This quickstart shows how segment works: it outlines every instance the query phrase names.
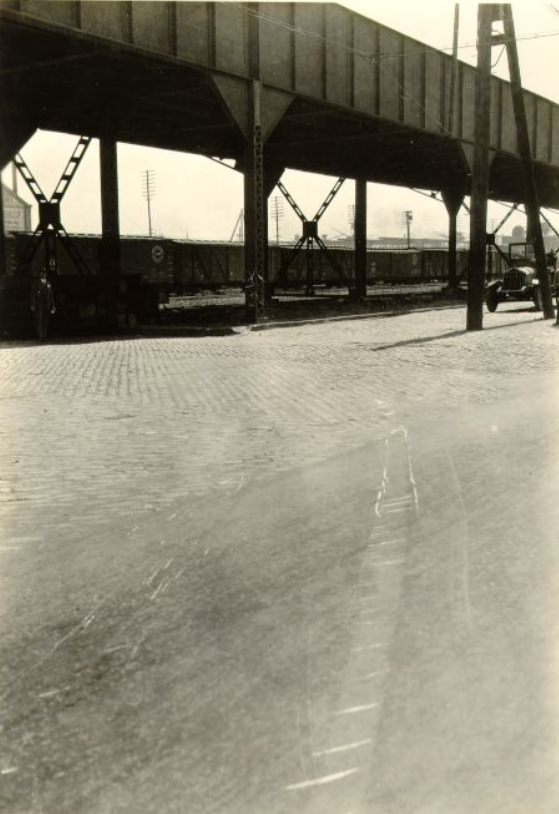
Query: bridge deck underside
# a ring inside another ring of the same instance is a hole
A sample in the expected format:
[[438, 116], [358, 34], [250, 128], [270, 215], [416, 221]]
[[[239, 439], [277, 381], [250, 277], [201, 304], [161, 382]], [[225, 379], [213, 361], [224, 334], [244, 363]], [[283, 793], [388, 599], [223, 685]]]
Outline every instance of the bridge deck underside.
[[[36, 128], [100, 137], [109, 135], [123, 142], [243, 160], [243, 137], [212, 81], [211, 72], [171, 60], [159, 59], [143, 51], [82, 34], [14, 19], [0, 13], [0, 114], [3, 118], [0, 136], [0, 163], [5, 164]], [[298, 95], [273, 132], [265, 147], [265, 161], [277, 166], [412, 187], [440, 189], [456, 186], [468, 192], [470, 175], [459, 140], [356, 112]], [[509, 153], [497, 153], [492, 163], [490, 193], [492, 198], [515, 201], [525, 199], [519, 158]], [[559, 169], [539, 163], [535, 171], [542, 205], [559, 206]]]

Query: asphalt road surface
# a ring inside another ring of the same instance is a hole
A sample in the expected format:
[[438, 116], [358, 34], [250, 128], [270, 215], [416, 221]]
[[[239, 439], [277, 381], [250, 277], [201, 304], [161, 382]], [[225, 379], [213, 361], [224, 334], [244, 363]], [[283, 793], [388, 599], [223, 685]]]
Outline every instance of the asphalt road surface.
[[202, 340], [172, 339], [1, 346], [0, 615], [0, 811], [12, 814], [481, 814], [555, 814], [559, 809], [559, 331], [522, 308], [487, 316], [484, 334], [463, 334], [463, 310], [451, 310]]

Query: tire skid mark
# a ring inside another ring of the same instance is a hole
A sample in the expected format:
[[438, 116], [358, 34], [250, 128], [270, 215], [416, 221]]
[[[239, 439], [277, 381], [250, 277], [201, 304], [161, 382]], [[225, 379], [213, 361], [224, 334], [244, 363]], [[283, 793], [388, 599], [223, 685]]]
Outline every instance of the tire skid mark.
[[[399, 603], [406, 548], [410, 539], [410, 526], [416, 522], [419, 509], [419, 497], [413, 470], [412, 451], [407, 429], [399, 424], [385, 436], [383, 446], [383, 457], [380, 483], [373, 493], [372, 529], [361, 556], [361, 565], [351, 592], [344, 597], [345, 616], [350, 619], [348, 658], [335, 705], [314, 716], [312, 696], [298, 706], [296, 723], [299, 734], [299, 777], [292, 777], [284, 789], [293, 801], [292, 810], [298, 814], [322, 814], [338, 805], [340, 809], [361, 812], [372, 768], [378, 722], [382, 709], [385, 685], [390, 676], [390, 652]], [[308, 641], [308, 654], [312, 657], [312, 643]]]
[[453, 486], [461, 512], [461, 522], [455, 523], [454, 532], [451, 536], [453, 566], [450, 573], [450, 591], [453, 602], [457, 608], [457, 612], [464, 621], [469, 634], [473, 633], [472, 607], [470, 592], [470, 568], [468, 514], [464, 501], [461, 485], [452, 456], [449, 450], [447, 456], [450, 473], [450, 481]]

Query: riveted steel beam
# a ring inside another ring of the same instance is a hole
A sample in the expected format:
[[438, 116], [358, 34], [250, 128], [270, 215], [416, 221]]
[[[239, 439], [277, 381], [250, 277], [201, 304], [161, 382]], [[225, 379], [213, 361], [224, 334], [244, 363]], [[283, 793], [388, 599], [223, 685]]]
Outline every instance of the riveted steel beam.
[[245, 226], [245, 303], [247, 319], [255, 323], [264, 314], [266, 299], [266, 233], [267, 203], [264, 193], [264, 149], [261, 125], [261, 83], [255, 79], [249, 86], [249, 95], [248, 113], [249, 122], [248, 133], [245, 144], [244, 169], [244, 190], [245, 204], [244, 208]]

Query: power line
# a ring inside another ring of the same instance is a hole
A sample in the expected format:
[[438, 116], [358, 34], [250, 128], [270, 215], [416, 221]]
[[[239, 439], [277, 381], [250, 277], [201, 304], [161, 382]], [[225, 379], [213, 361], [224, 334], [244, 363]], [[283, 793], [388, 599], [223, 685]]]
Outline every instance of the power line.
[[506, 46], [503, 45], [503, 46], [495, 62], [491, 65], [491, 69], [495, 68], [498, 64], [502, 57], [504, 52], [505, 52]]
[[[377, 55], [364, 52], [315, 32], [311, 32], [286, 22], [268, 16], [231, 0], [218, 0], [223, 5], [236, 6], [246, 14], [298, 34], [312, 38], [342, 49], [349, 53], [362, 57], [372, 64], [376, 63], [384, 78], [395, 86], [405, 101], [426, 115], [428, 111], [418, 100], [406, 94], [400, 82], [385, 71], [382, 63], [382, 59], [407, 56], [407, 52], [401, 51], [381, 54]], [[543, 32], [516, 38], [515, 42], [542, 38], [559, 36], [559, 32]], [[449, 48], [438, 49], [434, 47], [427, 47], [422, 51], [415, 51], [414, 56], [423, 53], [453, 51], [453, 46]], [[443, 133], [452, 136], [452, 133], [438, 117], [432, 117]], [[457, 49], [476, 48], [476, 44], [457, 46]], [[512, 39], [504, 39], [501, 35], [500, 42], [504, 46]], [[497, 61], [502, 57], [502, 52]]]
[[[218, 0], [221, 5], [238, 7], [245, 14], [259, 19], [296, 34], [321, 41], [372, 62], [390, 58], [398, 58], [409, 54], [402, 51], [383, 52], [378, 55], [359, 50], [317, 32], [309, 31], [285, 21], [274, 18], [249, 8], [238, 2], [232, 2], [232, 0]], [[517, 36], [515, 42], [528, 41], [559, 36], [559, 31], [555, 32], [538, 32], [523, 36]], [[431, 53], [435, 51], [452, 53], [453, 47], [449, 46], [438, 48], [434, 46], [427, 46], [422, 50], [414, 51], [414, 56], [424, 53]], [[458, 50], [477, 48], [477, 43], [469, 43], [458, 46]], [[513, 40], [501, 38], [500, 43], [505, 44]], [[414, 40], [413, 36], [408, 38]]]

